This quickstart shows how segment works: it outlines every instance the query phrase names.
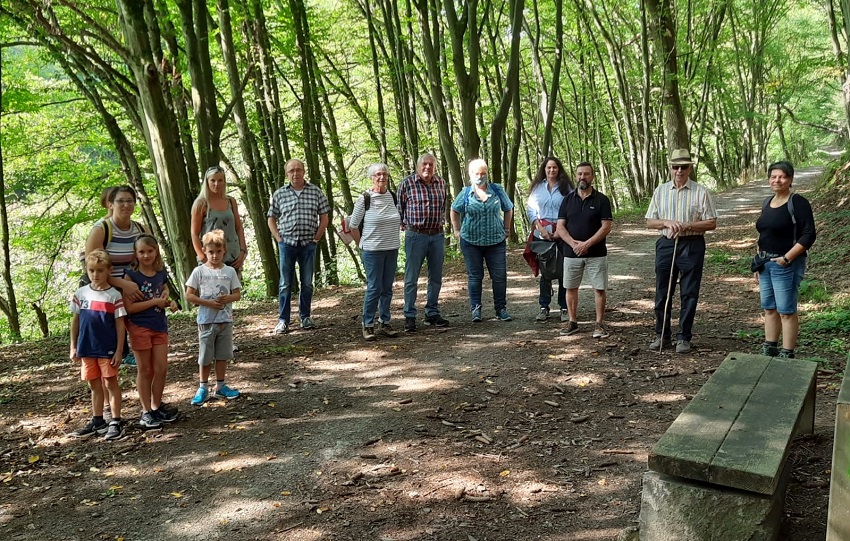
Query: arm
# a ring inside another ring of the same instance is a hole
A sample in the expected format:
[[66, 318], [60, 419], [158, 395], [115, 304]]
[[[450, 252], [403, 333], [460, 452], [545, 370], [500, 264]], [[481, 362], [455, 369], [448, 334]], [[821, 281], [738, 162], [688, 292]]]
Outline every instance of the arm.
[[220, 296], [218, 300], [224, 304], [235, 302], [241, 300], [241, 288], [235, 288], [229, 294]]
[[205, 214], [204, 204], [199, 201], [196, 201], [191, 210], [191, 220], [190, 229], [192, 244], [197, 257], [202, 262], [206, 262], [206, 256], [203, 251], [203, 248], [200, 236]]
[[191, 286], [187, 286], [186, 295], [187, 300], [191, 303], [198, 306], [203, 306], [218, 310], [222, 309], [226, 303], [222, 303], [220, 299], [203, 299], [197, 295], [197, 290]]
[[453, 231], [456, 238], [460, 239], [461, 229], [461, 214], [451, 207], [450, 214], [450, 218], [452, 226]]
[[329, 218], [327, 213], [319, 214], [319, 225], [314, 238], [314, 242], [319, 242], [324, 234], [329, 222]]
[[74, 313], [71, 323], [70, 332], [70, 348], [69, 357], [71, 361], [75, 362], [79, 362], [80, 358], [77, 353], [77, 345], [79, 333], [79, 314]]
[[[800, 234], [795, 244], [789, 251], [784, 254], [784, 259], [780, 257], [772, 260], [784, 266], [803, 254], [814, 244], [816, 237], [816, 230], [813, 213], [810, 204], [802, 197], [798, 197], [794, 199], [797, 206], [794, 213], [798, 223], [798, 227]], [[802, 200], [806, 203], [801, 204]]]
[[159, 307], [164, 309], [170, 306], [173, 301], [169, 301], [167, 296], [169, 292], [165, 291], [162, 296], [142, 301], [135, 301], [124, 295], [124, 305], [128, 314], [138, 313], [153, 307]]
[[514, 211], [512, 208], [504, 213], [503, 220], [506, 237], [507, 236], [511, 228]]
[[606, 238], [612, 228], [613, 220], [603, 220], [600, 228], [592, 237], [585, 241], [576, 242], [573, 248], [576, 255], [581, 256], [588, 252], [589, 248]]
[[273, 238], [279, 243], [281, 242], [281, 238], [278, 230], [277, 221], [275, 217], [270, 216], [267, 220], [267, 224]]
[[116, 367], [120, 365], [124, 356], [123, 353], [124, 339], [126, 332], [124, 317], [118, 317], [115, 319], [116, 335], [116, 349], [111, 362], [112, 366]]
[[103, 249], [105, 237], [105, 230], [96, 224], [90, 232], [85, 245], [85, 254], [86, 256], [96, 249]]
[[566, 226], [567, 220], [563, 218], [559, 218], [557, 224], [555, 232], [555, 236], [563, 240], [567, 244], [575, 251], [575, 247], [578, 243], [571, 236], [568, 231]]
[[348, 223], [349, 227], [349, 231], [357, 246], [359, 246], [361, 236], [360, 227], [365, 219], [365, 200], [363, 195], [361, 194], [355, 202], [353, 210]]

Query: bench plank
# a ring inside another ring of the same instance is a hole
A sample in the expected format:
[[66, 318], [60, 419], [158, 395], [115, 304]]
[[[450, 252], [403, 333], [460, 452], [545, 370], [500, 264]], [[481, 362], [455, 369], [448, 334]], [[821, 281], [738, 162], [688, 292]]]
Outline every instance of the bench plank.
[[827, 541], [847, 541], [850, 537], [850, 371], [846, 368], [836, 406], [835, 426], [828, 515]]

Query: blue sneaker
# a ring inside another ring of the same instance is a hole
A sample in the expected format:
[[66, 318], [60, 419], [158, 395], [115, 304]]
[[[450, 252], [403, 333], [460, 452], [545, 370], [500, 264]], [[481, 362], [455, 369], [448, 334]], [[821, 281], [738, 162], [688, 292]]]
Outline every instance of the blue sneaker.
[[497, 318], [501, 321], [505, 322], [512, 321], [512, 317], [506, 309], [507, 308], [503, 308], [497, 311]]
[[240, 396], [240, 392], [236, 390], [230, 388], [226, 385], [222, 385], [221, 387], [216, 389], [213, 396], [216, 398], [223, 399], [232, 400], [237, 398]]
[[195, 395], [191, 401], [191, 405], [202, 405], [208, 399], [209, 395], [209, 390], [207, 386], [199, 387], [196, 392]]
[[481, 305], [475, 305], [477, 306], [472, 309], [472, 322], [482, 322], [482, 310]]
[[137, 364], [136, 360], [133, 353], [131, 352], [126, 355], [122, 360], [122, 364], [135, 367]]

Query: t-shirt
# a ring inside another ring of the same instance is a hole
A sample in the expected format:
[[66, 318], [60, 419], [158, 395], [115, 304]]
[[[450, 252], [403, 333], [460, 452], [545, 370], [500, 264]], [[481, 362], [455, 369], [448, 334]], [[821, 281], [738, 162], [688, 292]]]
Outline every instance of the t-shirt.
[[[202, 300], [211, 300], [231, 293], [237, 289], [242, 289], [236, 271], [231, 267], [224, 265], [220, 268], [210, 268], [205, 264], [195, 267], [185, 285], [194, 289]], [[197, 324], [225, 323], [233, 321], [232, 314], [232, 303], [228, 303], [220, 310], [204, 306], [198, 306]]]
[[393, 196], [390, 192], [378, 193], [370, 191], [370, 202], [369, 209], [365, 211], [365, 199], [362, 194], [355, 203], [349, 224], [353, 228], [358, 228], [362, 222], [363, 227], [360, 244], [360, 248], [366, 251], [374, 251], [397, 250], [400, 246], [400, 217], [398, 209], [395, 204]]
[[[564, 198], [559, 213], [559, 220], [565, 220], [567, 230], [572, 238], [579, 241], [586, 241], [599, 231], [603, 221], [613, 219], [610, 201], [605, 195], [593, 189], [590, 195], [583, 199], [577, 191], [572, 192]], [[607, 255], [607, 246], [604, 239], [589, 248], [586, 254], [580, 257], [602, 257]], [[563, 243], [564, 255], [571, 258], [578, 257], [568, 244]]]
[[[795, 244], [795, 227], [786, 203], [777, 208], [772, 208], [768, 204], [756, 222], [756, 228], [759, 232], [758, 246], [760, 250], [783, 255], [789, 251]], [[809, 202], [802, 196], [794, 194], [793, 204], [796, 221], [796, 242], [801, 244], [808, 250], [814, 243], [816, 239], [816, 231], [812, 208]]]
[[129, 229], [124, 230], [117, 227], [112, 218], [104, 218], [96, 223], [94, 227], [102, 227], [106, 233], [106, 228], [101, 221], [109, 219], [111, 230], [111, 237], [105, 247], [106, 252], [109, 254], [112, 265], [111, 277], [121, 278], [124, 272], [135, 259], [135, 241], [144, 231], [140, 230], [136, 223], [131, 221]]
[[[158, 271], [152, 276], [148, 276], [140, 271], [131, 269], [125, 270], [124, 278], [132, 281], [138, 285], [140, 291], [143, 295], [143, 301], [150, 300], [161, 296], [167, 280], [167, 276], [164, 270]], [[166, 313], [162, 308], [155, 306], [142, 311], [128, 315], [129, 321], [135, 325], [158, 332], [167, 332], [168, 328]]]
[[78, 289], [72, 297], [70, 305], [71, 313], [79, 315], [79, 332], [77, 340], [77, 353], [79, 357], [100, 358], [112, 358], [116, 352], [117, 344], [116, 318], [124, 317], [126, 314], [121, 293], [113, 287], [103, 290], [95, 290], [88, 284]]

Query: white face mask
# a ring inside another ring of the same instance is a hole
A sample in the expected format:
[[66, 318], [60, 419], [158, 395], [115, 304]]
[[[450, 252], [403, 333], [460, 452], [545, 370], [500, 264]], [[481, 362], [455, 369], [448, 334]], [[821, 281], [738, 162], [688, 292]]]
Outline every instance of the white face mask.
[[485, 184], [487, 181], [487, 177], [485, 174], [484, 176], [477, 177], [479, 176], [473, 177], [471, 179], [471, 183], [477, 186], [481, 186]]

